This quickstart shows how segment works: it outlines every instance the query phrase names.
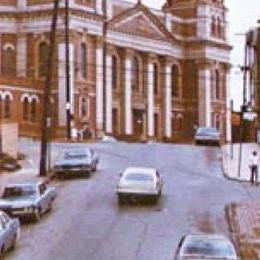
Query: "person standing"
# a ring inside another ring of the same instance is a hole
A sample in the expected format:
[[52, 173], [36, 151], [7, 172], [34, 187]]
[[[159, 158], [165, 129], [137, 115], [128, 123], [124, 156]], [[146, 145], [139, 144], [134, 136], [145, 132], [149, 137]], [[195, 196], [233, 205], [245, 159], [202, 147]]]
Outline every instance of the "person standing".
[[253, 151], [251, 157], [250, 156], [249, 166], [251, 171], [250, 180], [251, 184], [254, 185], [254, 184], [258, 185], [258, 167], [259, 157], [256, 151]]

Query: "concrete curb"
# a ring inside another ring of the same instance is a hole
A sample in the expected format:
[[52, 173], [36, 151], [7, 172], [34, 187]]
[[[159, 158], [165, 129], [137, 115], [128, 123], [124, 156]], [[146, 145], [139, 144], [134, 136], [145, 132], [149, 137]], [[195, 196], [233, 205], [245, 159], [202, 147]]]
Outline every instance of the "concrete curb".
[[248, 180], [239, 179], [234, 177], [230, 177], [228, 174], [228, 171], [226, 166], [225, 166], [226, 164], [225, 159], [226, 161], [225, 156], [225, 154], [223, 150], [224, 150], [224, 146], [222, 146], [221, 149], [221, 154], [222, 152], [221, 158], [222, 156], [221, 163], [222, 161], [221, 165], [222, 173], [224, 178], [230, 181], [234, 181], [240, 183], [249, 183], [250, 185], [250, 181]]

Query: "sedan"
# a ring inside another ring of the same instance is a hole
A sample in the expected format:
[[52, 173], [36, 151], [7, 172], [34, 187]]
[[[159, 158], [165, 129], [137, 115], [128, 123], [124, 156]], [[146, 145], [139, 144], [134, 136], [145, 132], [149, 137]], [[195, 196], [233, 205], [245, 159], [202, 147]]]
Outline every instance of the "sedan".
[[14, 249], [16, 245], [17, 241], [19, 237], [20, 224], [18, 219], [13, 219], [8, 216], [5, 212], [0, 211], [0, 258], [2, 258], [5, 253], [11, 249]]
[[201, 234], [197, 235], [188, 235], [182, 238], [177, 249], [174, 260], [179, 260], [190, 259], [188, 260], [197, 259], [204, 259], [211, 260], [215, 259], [215, 260], [219, 259], [234, 260], [238, 260], [238, 258], [234, 246], [230, 240], [225, 237], [221, 235], [209, 234]]
[[46, 183], [41, 182], [41, 183], [12, 184], [5, 187], [3, 194], [0, 200], [0, 210], [4, 211], [10, 215], [16, 217], [22, 217], [20, 218], [29, 217], [33, 217], [37, 221], [39, 221], [41, 216], [47, 211], [52, 209], [53, 202], [57, 195], [55, 187], [48, 187]]
[[72, 149], [65, 150], [62, 154], [59, 160], [55, 162], [54, 169], [54, 176], [58, 177], [62, 177], [77, 176], [83, 174], [89, 174], [97, 170], [97, 166], [99, 162], [99, 159], [95, 152], [91, 149], [85, 148], [86, 149], [74, 148], [70, 148]]
[[136, 167], [132, 167], [127, 169], [120, 175], [120, 179], [116, 189], [116, 192], [118, 196], [118, 202], [121, 204], [127, 199], [131, 198], [146, 197], [152, 198], [156, 203], [161, 195], [162, 189], [162, 185], [163, 183], [158, 171], [156, 169], [150, 168]]
[[213, 144], [220, 145], [220, 135], [219, 131], [215, 128], [209, 127], [201, 127], [197, 129], [195, 136], [195, 140], [196, 144]]

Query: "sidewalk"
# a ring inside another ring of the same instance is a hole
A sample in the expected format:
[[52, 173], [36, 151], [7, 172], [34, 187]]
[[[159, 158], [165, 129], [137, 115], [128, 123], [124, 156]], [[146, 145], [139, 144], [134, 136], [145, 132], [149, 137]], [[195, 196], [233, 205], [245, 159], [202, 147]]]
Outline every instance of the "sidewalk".
[[237, 248], [239, 248], [241, 257], [242, 260], [260, 260], [260, 202], [248, 202], [250, 203], [236, 204], [231, 204], [227, 206], [226, 210], [226, 214], [229, 225], [231, 235], [232, 239], [235, 243]]
[[240, 173], [239, 170], [239, 156], [240, 144], [233, 144], [233, 158], [232, 155], [232, 146], [229, 144], [222, 146], [222, 161], [223, 173], [225, 177], [232, 180], [241, 181], [245, 181], [249, 182], [250, 181], [250, 177], [249, 158], [252, 153], [254, 150], [260, 153], [259, 145], [255, 143], [243, 143], [242, 146], [242, 151]]

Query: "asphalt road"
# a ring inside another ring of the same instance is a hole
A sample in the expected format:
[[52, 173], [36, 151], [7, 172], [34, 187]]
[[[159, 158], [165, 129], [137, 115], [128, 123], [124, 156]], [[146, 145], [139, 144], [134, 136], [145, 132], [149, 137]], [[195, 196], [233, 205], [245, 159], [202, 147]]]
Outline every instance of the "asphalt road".
[[[221, 174], [220, 148], [185, 145], [147, 144], [132, 144], [117, 143], [113, 144], [93, 144], [101, 159], [101, 163], [97, 172], [89, 178], [53, 182], [58, 190], [58, 197], [51, 213], [43, 217], [40, 223], [34, 224], [26, 224], [22, 226], [20, 241], [16, 250], [8, 254], [6, 259], [33, 260], [109, 260], [167, 260], [172, 259], [178, 242], [182, 235], [192, 232], [209, 232], [220, 233], [228, 235], [228, 228], [225, 217], [225, 206], [231, 202], [238, 202], [244, 200], [253, 200], [259, 198], [260, 190], [247, 184], [243, 184], [227, 181]], [[164, 181], [163, 196], [157, 205], [141, 204], [118, 205], [116, 195], [114, 191], [121, 171], [127, 166], [144, 166], [155, 167], [159, 170]], [[65, 145], [53, 145], [54, 155]]]

